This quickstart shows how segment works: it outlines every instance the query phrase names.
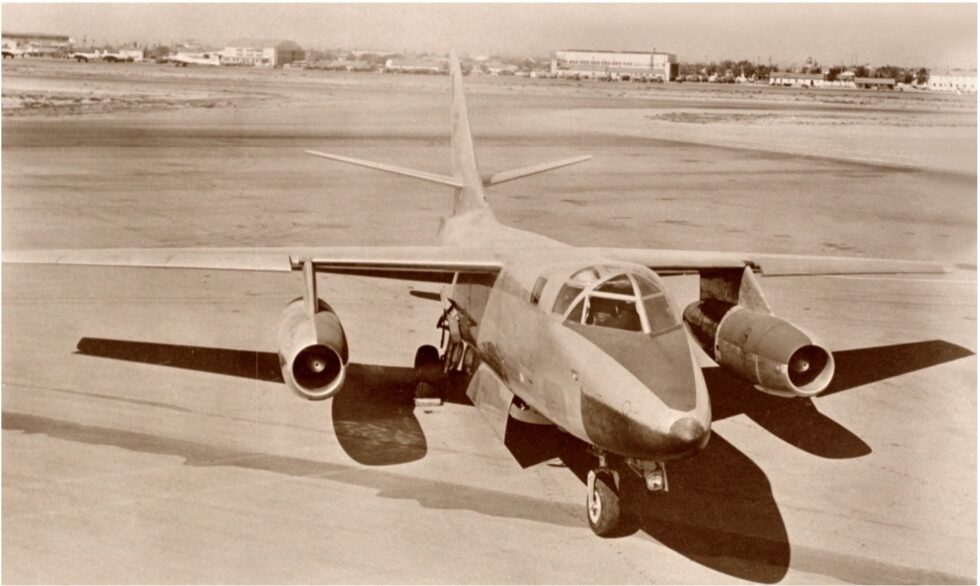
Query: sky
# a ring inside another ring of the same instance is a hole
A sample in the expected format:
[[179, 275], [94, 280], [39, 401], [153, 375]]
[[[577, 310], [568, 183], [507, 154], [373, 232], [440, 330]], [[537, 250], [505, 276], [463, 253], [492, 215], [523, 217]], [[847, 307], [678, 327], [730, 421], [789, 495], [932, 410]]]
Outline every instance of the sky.
[[77, 43], [99, 44], [132, 41], [166, 44], [193, 39], [216, 48], [237, 37], [290, 39], [307, 48], [342, 48], [446, 52], [452, 46], [462, 54], [545, 55], [562, 48], [665, 51], [676, 54], [681, 62], [745, 58], [784, 65], [801, 64], [810, 56], [821, 64], [857, 64], [976, 68], [977, 58], [977, 4], [965, 4], [611, 4], [256, 4], [95, 4], [2, 3], [0, 23], [4, 32], [32, 32], [71, 35]]

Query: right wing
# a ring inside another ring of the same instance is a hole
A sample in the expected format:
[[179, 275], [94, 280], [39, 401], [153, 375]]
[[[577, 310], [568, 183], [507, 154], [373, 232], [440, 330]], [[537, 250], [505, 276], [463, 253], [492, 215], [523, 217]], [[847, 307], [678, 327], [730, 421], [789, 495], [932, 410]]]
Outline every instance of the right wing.
[[450, 283], [456, 273], [497, 275], [502, 265], [500, 258], [485, 249], [453, 248], [434, 246], [382, 246], [376, 247], [211, 248], [160, 248], [3, 251], [3, 262], [17, 264], [43, 264], [188, 269], [288, 272], [301, 269], [304, 261], [310, 260], [316, 272]]
[[654, 249], [595, 248], [600, 254], [646, 266], [663, 275], [689, 274], [722, 270], [743, 269], [747, 266], [760, 272], [765, 276], [801, 276], [867, 274], [933, 274], [946, 272], [946, 268], [937, 263], [890, 259], [731, 252]]

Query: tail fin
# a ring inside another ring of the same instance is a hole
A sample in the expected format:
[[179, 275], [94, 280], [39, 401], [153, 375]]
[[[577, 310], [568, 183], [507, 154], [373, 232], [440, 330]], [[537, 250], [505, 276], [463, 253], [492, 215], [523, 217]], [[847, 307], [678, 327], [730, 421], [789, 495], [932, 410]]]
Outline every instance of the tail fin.
[[449, 57], [451, 84], [451, 121], [450, 132], [452, 175], [463, 186], [455, 190], [453, 215], [488, 207], [483, 189], [483, 181], [478, 167], [467, 112], [462, 80], [462, 72], [456, 53], [452, 52]]
[[451, 117], [450, 134], [452, 175], [445, 175], [316, 151], [305, 151], [310, 155], [452, 187], [455, 189], [453, 215], [483, 210], [490, 214], [483, 188], [560, 168], [588, 160], [591, 156], [580, 156], [482, 176], [478, 166], [469, 123], [463, 88], [461, 67], [455, 53], [451, 53], [449, 59], [451, 83]]

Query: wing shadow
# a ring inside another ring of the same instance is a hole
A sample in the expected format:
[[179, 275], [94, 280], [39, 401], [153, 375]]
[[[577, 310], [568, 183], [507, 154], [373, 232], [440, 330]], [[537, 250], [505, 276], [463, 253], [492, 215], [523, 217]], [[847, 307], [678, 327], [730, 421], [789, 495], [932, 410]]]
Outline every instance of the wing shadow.
[[[697, 457], [668, 463], [669, 491], [664, 493], [648, 493], [639, 489], [632, 511], [639, 518], [640, 530], [667, 547], [704, 566], [742, 579], [774, 584], [786, 575], [790, 561], [790, 546], [787, 531], [767, 476], [751, 459], [714, 432], [706, 448]], [[566, 435], [567, 439], [560, 458], [584, 485], [587, 472], [598, 464], [584, 443]]]
[[[831, 459], [854, 458], [869, 454], [872, 450], [862, 439], [819, 411], [815, 403], [809, 399], [788, 399], [771, 396], [758, 391], [745, 381], [719, 367], [711, 367], [703, 369], [711, 400], [713, 417], [716, 421], [737, 415], [744, 414], [777, 437], [800, 449], [817, 456]], [[918, 342], [834, 352], [836, 371], [834, 381], [821, 397], [973, 355], [971, 350], [940, 340]]]
[[[343, 391], [332, 400], [332, 419], [338, 443], [351, 458], [360, 464], [376, 466], [405, 463], [423, 458], [427, 452], [427, 442], [421, 425], [414, 413], [411, 397], [414, 369], [353, 363], [348, 366], [347, 381]], [[283, 383], [278, 358], [275, 353], [83, 337], [77, 344], [77, 354], [233, 376], [261, 381]]]

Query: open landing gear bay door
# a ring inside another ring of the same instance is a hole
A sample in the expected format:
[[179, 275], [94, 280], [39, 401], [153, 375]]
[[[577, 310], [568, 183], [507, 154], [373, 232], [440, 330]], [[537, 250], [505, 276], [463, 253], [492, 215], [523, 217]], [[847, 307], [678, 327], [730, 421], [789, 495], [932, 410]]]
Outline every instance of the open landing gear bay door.
[[505, 441], [510, 409], [515, 396], [500, 379], [485, 363], [481, 363], [469, 383], [466, 393], [469, 398], [501, 441]]

